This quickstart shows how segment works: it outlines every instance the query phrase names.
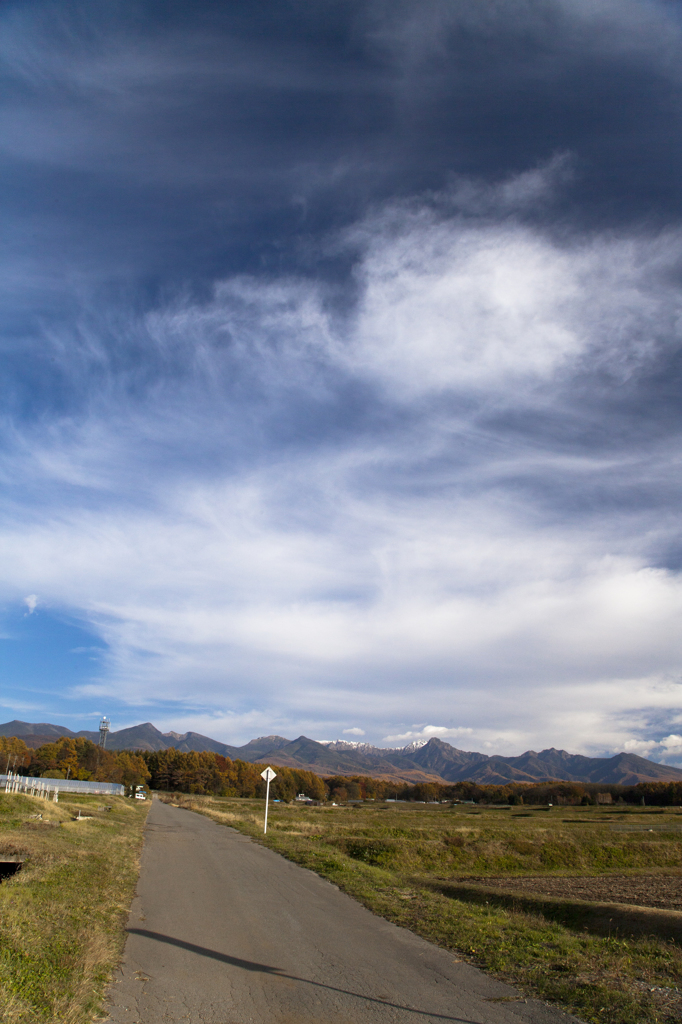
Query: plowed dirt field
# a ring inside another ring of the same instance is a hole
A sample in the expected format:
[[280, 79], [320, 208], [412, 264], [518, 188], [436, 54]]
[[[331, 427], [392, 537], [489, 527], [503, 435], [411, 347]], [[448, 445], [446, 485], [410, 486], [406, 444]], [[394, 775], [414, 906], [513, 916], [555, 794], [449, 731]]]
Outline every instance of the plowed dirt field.
[[593, 877], [475, 877], [460, 877], [458, 881], [470, 881], [508, 891], [532, 895], [543, 895], [555, 898], [577, 899], [598, 902], [615, 902], [682, 911], [682, 878], [682, 874], [616, 875]]

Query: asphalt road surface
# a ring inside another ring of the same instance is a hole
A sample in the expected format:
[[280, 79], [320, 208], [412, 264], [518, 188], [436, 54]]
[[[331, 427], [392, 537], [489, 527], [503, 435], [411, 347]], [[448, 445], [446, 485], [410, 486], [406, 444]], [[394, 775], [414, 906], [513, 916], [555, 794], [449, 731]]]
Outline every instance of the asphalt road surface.
[[514, 989], [457, 960], [456, 956], [374, 915], [326, 881], [234, 831], [201, 815], [153, 801], [149, 816], [137, 893], [131, 909], [123, 964], [110, 988], [110, 1024], [357, 1024], [443, 1024], [567, 1024], [574, 1019], [538, 1001], [524, 1001]]

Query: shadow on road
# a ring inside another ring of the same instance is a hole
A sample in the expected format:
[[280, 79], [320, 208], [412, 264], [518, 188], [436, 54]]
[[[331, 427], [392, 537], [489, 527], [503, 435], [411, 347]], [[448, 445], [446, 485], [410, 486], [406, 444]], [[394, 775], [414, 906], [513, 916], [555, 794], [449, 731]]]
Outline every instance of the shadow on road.
[[414, 1014], [459, 1024], [481, 1024], [468, 1018], [459, 1018], [422, 1010], [354, 992], [289, 974], [278, 968], [238, 958], [175, 938], [144, 929], [128, 928], [128, 934], [134, 934], [181, 948], [201, 956], [209, 958], [249, 971], [262, 973], [291, 980], [374, 1003]]

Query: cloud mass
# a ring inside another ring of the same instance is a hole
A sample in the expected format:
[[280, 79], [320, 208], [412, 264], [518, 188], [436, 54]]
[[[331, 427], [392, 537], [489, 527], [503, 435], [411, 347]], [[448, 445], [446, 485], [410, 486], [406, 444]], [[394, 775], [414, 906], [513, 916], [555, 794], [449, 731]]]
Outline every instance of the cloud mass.
[[[85, 724], [94, 700], [122, 727], [150, 717], [161, 729], [192, 729], [235, 744], [260, 734], [358, 737], [390, 746], [438, 736], [460, 746], [504, 754], [550, 745], [597, 755], [623, 749], [682, 764], [680, 460], [681, 260], [680, 152], [680, 29], [673, 10], [655, 3], [500, 5], [475, 14], [469, 4], [427, 3], [416, 32], [411, 5], [267, 6], [269, 19], [171, 2], [162, 23], [153, 4], [115, 5], [95, 15], [77, 0], [63, 5], [16, 3], [5, 8], [4, 199], [10, 231], [4, 261], [0, 554], [8, 673], [2, 702], [14, 715]], [[46, 662], [21, 655], [34, 632]]]

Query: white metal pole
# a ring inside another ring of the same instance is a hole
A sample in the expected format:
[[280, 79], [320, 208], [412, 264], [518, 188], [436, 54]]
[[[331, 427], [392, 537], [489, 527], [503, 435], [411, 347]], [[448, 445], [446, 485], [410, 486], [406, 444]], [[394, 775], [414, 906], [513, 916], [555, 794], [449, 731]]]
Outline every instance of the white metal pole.
[[264, 830], [264, 834], [268, 833], [267, 832], [268, 807], [269, 801], [269, 795], [270, 779], [268, 775], [266, 786], [266, 802], [265, 809]]

